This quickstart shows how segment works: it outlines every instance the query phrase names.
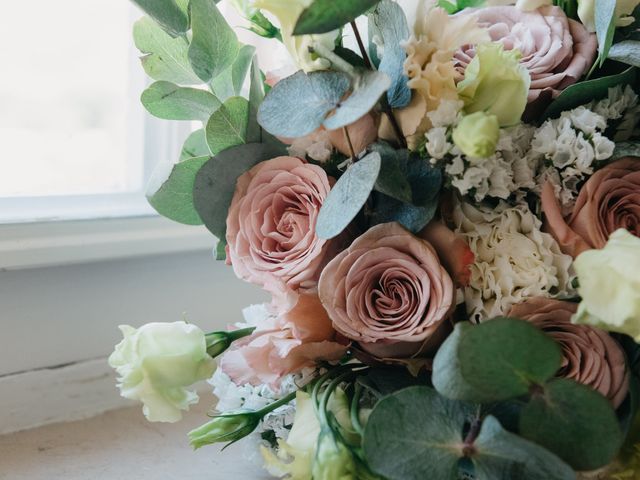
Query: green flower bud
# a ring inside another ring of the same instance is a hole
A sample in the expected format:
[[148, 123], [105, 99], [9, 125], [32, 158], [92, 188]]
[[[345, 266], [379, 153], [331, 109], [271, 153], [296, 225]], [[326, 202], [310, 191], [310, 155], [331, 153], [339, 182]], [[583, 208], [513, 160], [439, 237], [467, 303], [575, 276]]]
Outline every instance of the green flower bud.
[[210, 333], [206, 335], [206, 339], [207, 353], [214, 358], [226, 351], [233, 342], [239, 339], [249, 335], [255, 330], [255, 326], [250, 328], [242, 329], [228, 332], [224, 331]]
[[499, 138], [500, 130], [498, 119], [495, 115], [480, 111], [465, 116], [454, 130], [452, 135], [455, 145], [467, 156], [478, 158], [485, 158], [494, 155]]
[[206, 445], [217, 443], [235, 442], [243, 438], [253, 432], [257, 427], [262, 416], [254, 412], [243, 412], [245, 413], [227, 414], [216, 417], [200, 427], [195, 429], [187, 434], [194, 449], [200, 448]]
[[354, 480], [358, 479], [358, 466], [353, 454], [350, 449], [329, 430], [323, 430], [320, 434], [317, 446], [316, 454], [312, 470], [314, 480]]

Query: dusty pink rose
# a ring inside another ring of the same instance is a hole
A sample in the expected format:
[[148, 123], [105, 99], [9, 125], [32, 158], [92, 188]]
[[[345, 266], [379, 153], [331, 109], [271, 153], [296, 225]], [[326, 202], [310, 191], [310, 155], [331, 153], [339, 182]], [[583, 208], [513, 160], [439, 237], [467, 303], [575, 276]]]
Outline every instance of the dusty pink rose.
[[319, 296], [331, 319], [336, 330], [350, 339], [358, 342], [362, 348], [380, 357], [397, 357], [410, 356], [425, 350], [425, 346], [447, 318], [453, 305], [454, 288], [452, 280], [442, 265], [433, 247], [427, 242], [414, 236], [397, 223], [388, 223], [375, 226], [354, 241], [352, 245], [333, 259], [323, 270], [319, 284]]
[[556, 375], [560, 377], [572, 379], [594, 389], [609, 399], [616, 409], [623, 401], [628, 393], [629, 376], [623, 351], [619, 344], [606, 332], [589, 326], [572, 324], [570, 319], [577, 309], [577, 304], [568, 302], [539, 297], [535, 297], [512, 307], [509, 316], [520, 318], [528, 321], [544, 331], [561, 346], [563, 358], [561, 368]]
[[290, 303], [282, 313], [275, 313], [262, 319], [253, 334], [234, 343], [231, 349], [222, 356], [219, 367], [238, 385], [249, 383], [253, 385], [266, 384], [277, 386], [282, 377], [288, 374], [297, 372], [306, 367], [314, 367], [318, 361], [337, 361], [344, 355], [347, 349], [345, 342], [339, 343], [337, 335], [327, 314], [316, 294], [304, 293], [289, 296]]
[[[459, 15], [477, 15], [479, 25], [488, 28], [491, 39], [503, 43], [506, 50], [517, 49], [522, 53], [521, 63], [527, 68], [531, 76], [531, 84], [528, 98], [529, 104], [541, 97], [548, 99], [557, 97], [563, 89], [578, 81], [594, 62], [597, 49], [597, 41], [595, 35], [588, 32], [582, 24], [567, 17], [561, 8], [554, 6], [545, 6], [533, 11], [523, 11], [514, 6], [493, 6], [476, 9], [467, 9]], [[474, 46], [467, 46], [457, 53], [456, 58], [459, 71], [463, 71], [476, 53]]]
[[566, 219], [562, 215], [559, 203], [555, 196], [553, 186], [548, 182], [544, 185], [542, 193], [542, 207], [545, 215], [546, 227], [558, 242], [563, 252], [575, 257], [585, 250], [603, 248], [612, 232], [620, 228], [625, 229], [636, 236], [640, 237], [640, 157], [625, 157], [610, 164], [595, 173], [585, 184], [580, 191], [571, 215]]
[[330, 189], [330, 181], [323, 169], [293, 157], [280, 157], [258, 164], [239, 178], [227, 219], [227, 231], [228, 255], [237, 277], [262, 286], [274, 295], [281, 295], [288, 290], [315, 287], [319, 273], [329, 249], [329, 242], [316, 236], [315, 225], [320, 208]]

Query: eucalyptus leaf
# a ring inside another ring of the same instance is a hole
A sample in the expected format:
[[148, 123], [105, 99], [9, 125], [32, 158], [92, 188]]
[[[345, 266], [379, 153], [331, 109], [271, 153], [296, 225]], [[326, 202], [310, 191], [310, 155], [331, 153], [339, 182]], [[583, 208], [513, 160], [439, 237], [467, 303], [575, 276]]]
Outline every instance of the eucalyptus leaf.
[[527, 394], [534, 386], [542, 384], [555, 375], [561, 364], [561, 352], [558, 344], [534, 326], [523, 320], [507, 318], [497, 318], [475, 326], [468, 323], [460, 323], [456, 325], [454, 331], [441, 346], [434, 359], [432, 381], [437, 391], [448, 398], [482, 403], [497, 402]]
[[225, 238], [227, 213], [235, 190], [237, 180], [241, 175], [260, 162], [276, 157], [283, 154], [283, 150], [272, 145], [252, 143], [241, 145], [227, 149], [211, 158], [197, 173], [194, 185], [193, 196], [195, 208], [205, 225], [219, 240]]
[[640, 41], [634, 40], [625, 40], [627, 41], [622, 41], [611, 46], [608, 54], [608, 58], [617, 61], [631, 65], [636, 67], [640, 67]]
[[263, 136], [262, 128], [260, 126], [257, 118], [260, 105], [264, 99], [264, 84], [261, 71], [259, 65], [257, 56], [254, 56], [252, 61], [250, 73], [249, 104], [249, 114], [247, 129], [247, 142], [262, 142]]
[[594, 2], [595, 6], [595, 13], [594, 11], [596, 33], [598, 41], [598, 57], [597, 62], [601, 67], [607, 57], [613, 40], [613, 36], [615, 29], [615, 12], [617, 0], [599, 0]]
[[375, 185], [375, 190], [402, 202], [409, 203], [412, 201], [412, 190], [406, 175], [406, 171], [409, 154], [408, 150], [396, 150], [386, 144], [375, 144], [370, 148], [380, 154], [382, 160], [380, 173]]
[[171, 120], [194, 120], [207, 121], [211, 114], [220, 107], [220, 103], [218, 99], [207, 91], [188, 87], [181, 87], [170, 82], [162, 81], [157, 81], [151, 85], [142, 93], [141, 101], [145, 108], [153, 115], [159, 118]]
[[314, 0], [302, 13], [296, 23], [293, 34], [299, 35], [325, 33], [338, 29], [354, 20], [361, 15], [374, 6], [380, 0]]
[[340, 234], [356, 216], [368, 199], [380, 172], [381, 166], [381, 158], [378, 153], [373, 152], [357, 162], [345, 172], [331, 190], [323, 204], [317, 219], [316, 232], [320, 238], [330, 239]]
[[594, 100], [598, 100], [607, 96], [609, 88], [615, 87], [619, 85], [633, 85], [636, 80], [636, 70], [633, 66], [620, 73], [605, 77], [580, 82], [566, 88], [544, 113], [541, 120], [558, 117], [562, 112], [567, 111], [590, 102]]
[[[194, 206], [193, 199], [193, 194], [195, 178], [197, 173], [204, 164], [209, 160], [209, 156], [201, 156], [187, 159], [174, 165], [169, 176], [156, 191], [148, 192], [147, 196], [148, 201], [155, 210], [162, 215], [177, 222], [190, 225], [200, 225], [203, 223], [198, 214]], [[152, 184], [158, 182], [153, 180]]]
[[188, 53], [189, 59], [195, 72], [202, 81], [208, 82], [222, 73], [231, 66], [236, 58], [240, 45], [234, 32], [216, 6], [214, 0], [191, 0], [190, 5], [192, 24], [192, 38]]
[[205, 129], [199, 129], [192, 132], [185, 141], [180, 156], [180, 162], [190, 158], [205, 156], [211, 156], [211, 153], [206, 141]]
[[405, 13], [399, 4], [390, 0], [382, 0], [377, 6], [374, 12], [369, 15], [369, 32], [383, 47], [383, 54], [379, 63], [378, 70], [387, 74], [391, 80], [391, 85], [387, 93], [388, 103], [393, 108], [402, 108], [407, 106], [411, 99], [411, 91], [408, 86], [408, 78], [404, 71], [404, 63], [406, 59], [406, 51], [401, 47], [402, 42], [409, 38], [410, 32]]
[[640, 144], [636, 142], [617, 142], [613, 154], [609, 161], [613, 161], [627, 156], [635, 156], [640, 157]]
[[241, 95], [255, 52], [255, 47], [248, 45], [243, 45], [238, 51], [237, 55], [232, 65], [223, 72], [217, 77], [212, 80], [210, 84], [212, 90], [216, 97], [223, 101], [233, 96], [237, 96]]
[[538, 480], [575, 480], [576, 475], [572, 468], [555, 455], [539, 446], [505, 430], [494, 417], [488, 416], [483, 421], [480, 432], [474, 443], [475, 452], [472, 458], [474, 466], [475, 480], [511, 480], [515, 479]]
[[307, 75], [302, 70], [295, 74], [280, 81], [271, 89], [260, 106], [258, 113], [258, 122], [266, 130], [273, 135], [288, 138], [295, 138], [302, 137], [314, 131], [321, 126], [328, 113], [335, 109], [350, 87], [350, 82], [347, 75], [337, 72], [314, 72]]
[[543, 391], [534, 395], [528, 404], [522, 410], [520, 420], [520, 435], [544, 447], [553, 452], [577, 470], [594, 470], [610, 463], [618, 452], [623, 440], [620, 428], [614, 411], [609, 401], [604, 397], [590, 388], [567, 379], [555, 379], [545, 385]]
[[149, 15], [166, 31], [173, 36], [177, 36], [185, 33], [189, 28], [189, 18], [185, 11], [177, 4], [175, 0], [131, 0], [138, 6]]
[[182, 36], [174, 38], [167, 33], [154, 21], [148, 17], [143, 17], [134, 24], [133, 31], [133, 36], [136, 47], [142, 52], [141, 63], [147, 75], [155, 80], [162, 80], [184, 85], [196, 85], [202, 83], [191, 67], [188, 57], [188, 41]]
[[388, 75], [382, 72], [374, 71], [366, 71], [357, 77], [351, 95], [344, 101], [336, 105], [335, 112], [323, 122], [324, 127], [329, 130], [334, 130], [348, 125], [357, 121], [371, 111], [378, 102], [381, 96], [388, 90], [391, 85], [391, 80]]
[[245, 143], [246, 139], [249, 110], [249, 101], [242, 97], [231, 97], [217, 110], [210, 117], [206, 125], [206, 139], [210, 150], [214, 155], [230, 147], [236, 146]]
[[442, 480], [458, 480], [458, 463], [462, 455], [463, 429], [474, 410], [461, 403], [445, 399], [430, 388], [422, 386], [406, 388], [384, 398], [375, 405], [366, 425], [363, 442], [364, 456], [371, 470], [389, 480], [423, 480], [427, 478]]

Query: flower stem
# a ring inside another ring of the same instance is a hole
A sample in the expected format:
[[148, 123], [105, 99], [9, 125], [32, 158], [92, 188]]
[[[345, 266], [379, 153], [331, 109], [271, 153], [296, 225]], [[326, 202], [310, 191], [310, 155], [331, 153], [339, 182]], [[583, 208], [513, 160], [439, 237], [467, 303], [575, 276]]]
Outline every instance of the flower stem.
[[255, 413], [263, 417], [269, 413], [282, 406], [287, 404], [296, 398], [297, 391], [294, 391], [279, 400], [264, 407]]
[[231, 341], [232, 342], [233, 342], [239, 339], [250, 335], [255, 331], [256, 327], [251, 327], [247, 328], [236, 330], [229, 332], [229, 337]]
[[355, 162], [356, 158], [356, 153], [353, 146], [350, 136], [348, 132], [348, 128], [346, 125], [343, 129], [344, 135], [348, 145], [351, 156], [351, 157]]
[[368, 55], [358, 28], [356, 23], [354, 19], [350, 24], [356, 37], [357, 43], [364, 61], [367, 68], [374, 70], [373, 65]]

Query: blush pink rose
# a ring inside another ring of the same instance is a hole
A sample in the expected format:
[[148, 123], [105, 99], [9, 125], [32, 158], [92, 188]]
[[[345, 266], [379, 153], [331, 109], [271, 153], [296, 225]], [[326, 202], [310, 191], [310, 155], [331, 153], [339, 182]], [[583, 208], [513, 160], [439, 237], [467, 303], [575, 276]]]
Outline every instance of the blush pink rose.
[[281, 313], [275, 313], [263, 319], [259, 323], [253, 334], [238, 341], [221, 357], [220, 367], [237, 385], [248, 384], [254, 385], [267, 384], [277, 387], [283, 376], [298, 372], [307, 367], [313, 367], [320, 361], [337, 361], [346, 354], [347, 346], [346, 341], [340, 341], [325, 310], [319, 300], [317, 294], [305, 293], [299, 295], [295, 294], [288, 297], [289, 303]]
[[618, 229], [623, 228], [640, 238], [640, 157], [625, 157], [606, 166], [590, 177], [580, 191], [571, 215], [566, 219], [562, 215], [559, 203], [555, 196], [553, 186], [548, 182], [544, 185], [542, 193], [542, 208], [545, 215], [545, 226], [558, 242], [563, 252], [574, 257], [586, 250], [603, 248], [612, 232]]
[[[568, 18], [561, 8], [556, 6], [545, 6], [533, 11], [523, 11], [514, 6], [493, 6], [476, 9], [466, 9], [458, 15], [473, 15], [477, 17], [479, 25], [487, 28], [492, 40], [501, 42], [506, 50], [517, 49], [522, 53], [521, 63], [526, 67], [531, 76], [531, 83], [528, 99], [529, 104], [542, 96], [548, 99], [557, 97], [563, 89], [577, 82], [593, 63], [596, 57], [597, 41], [595, 34], [591, 34], [581, 23]], [[456, 54], [457, 67], [462, 73], [475, 54], [475, 46], [466, 46]]]
[[293, 157], [280, 157], [258, 164], [239, 178], [227, 218], [227, 229], [228, 257], [238, 277], [261, 286], [274, 295], [281, 295], [289, 290], [306, 289], [315, 287], [319, 273], [329, 249], [329, 242], [316, 236], [315, 226], [320, 207], [330, 191], [330, 181], [323, 169]]
[[331, 319], [336, 330], [348, 338], [358, 342], [364, 350], [381, 357], [406, 357], [425, 351], [426, 346], [448, 317], [453, 306], [454, 289], [451, 278], [442, 265], [433, 247], [426, 241], [416, 237], [395, 222], [375, 226], [354, 241], [352, 245], [333, 259], [323, 270], [319, 283], [319, 296]]
[[535, 297], [512, 307], [509, 316], [527, 320], [545, 332], [561, 346], [563, 359], [561, 367], [557, 374], [560, 377], [571, 379], [590, 387], [609, 399], [616, 409], [623, 402], [627, 395], [629, 382], [629, 373], [626, 366], [625, 355], [619, 344], [606, 332], [589, 326], [572, 324], [570, 319], [577, 309], [577, 304], [569, 302], [540, 297]]

